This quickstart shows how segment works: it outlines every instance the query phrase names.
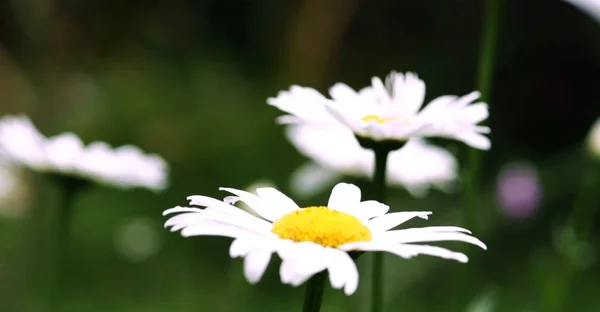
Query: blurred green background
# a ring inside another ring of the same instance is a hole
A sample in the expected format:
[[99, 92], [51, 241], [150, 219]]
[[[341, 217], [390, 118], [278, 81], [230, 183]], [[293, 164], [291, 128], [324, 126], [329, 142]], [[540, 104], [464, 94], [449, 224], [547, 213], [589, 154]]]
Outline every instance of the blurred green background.
[[[473, 0], [417, 1], [314, 0], [290, 1], [147, 0], [143, 2], [108, 0], [0, 0], [0, 115], [26, 113], [47, 136], [73, 130], [87, 142], [103, 140], [115, 146], [132, 143], [169, 161], [171, 187], [162, 195], [143, 190], [123, 191], [97, 186], [78, 197], [72, 224], [62, 311], [300, 311], [303, 289], [280, 284], [278, 273], [279, 260], [275, 257], [262, 281], [253, 287], [244, 280], [241, 260], [228, 257], [229, 238], [186, 238], [163, 229], [163, 209], [186, 204], [187, 195], [200, 194], [221, 197], [218, 186], [244, 188], [258, 181], [269, 181], [289, 194], [289, 174], [305, 161], [285, 139], [282, 130], [273, 120], [281, 113], [264, 102], [293, 83], [324, 90], [340, 80], [356, 88], [366, 86], [372, 76], [385, 76], [391, 69], [417, 72], [427, 85], [426, 101], [443, 94], [465, 94], [475, 89], [485, 2]], [[488, 244], [488, 252], [451, 244], [439, 244], [468, 252], [471, 261], [468, 265], [422, 256], [408, 261], [389, 256], [386, 301], [387, 311], [600, 311], [600, 266], [597, 259], [597, 231], [586, 239], [566, 224], [575, 203], [588, 212], [597, 209], [600, 186], [594, 178], [600, 171], [585, 149], [585, 138], [593, 122], [600, 116], [600, 24], [564, 2], [543, 0], [504, 0], [502, 8], [490, 104], [491, 150], [483, 153], [483, 165], [477, 200], [478, 222], [475, 235]], [[58, 210], [57, 187], [29, 172], [21, 171], [19, 186], [0, 203], [0, 311], [14, 312], [45, 311], [51, 273], [52, 231]], [[391, 189], [389, 204], [397, 210], [433, 210], [430, 222], [414, 221], [407, 225], [463, 225], [460, 182], [455, 193], [432, 192], [424, 199], [411, 198], [404, 189]], [[369, 274], [362, 273], [359, 291], [350, 297], [327, 288], [323, 311], [364, 311], [368, 306]], [[469, 148], [455, 141], [433, 140], [457, 155], [464, 173], [470, 169], [466, 161]], [[325, 203], [327, 193], [299, 204]], [[598, 221], [588, 214], [576, 222], [592, 225]], [[362, 271], [366, 268], [366, 258], [358, 261]]]

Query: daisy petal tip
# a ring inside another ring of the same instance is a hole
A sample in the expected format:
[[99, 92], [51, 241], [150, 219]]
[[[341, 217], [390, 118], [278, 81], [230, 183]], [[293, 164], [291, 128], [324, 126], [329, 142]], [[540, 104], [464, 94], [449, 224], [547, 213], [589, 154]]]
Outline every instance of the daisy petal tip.
[[356, 291], [358, 287], [358, 284], [356, 283], [346, 283], [344, 287], [344, 291], [345, 295], [349, 296], [353, 295]]
[[246, 276], [246, 280], [247, 280], [249, 284], [254, 285], [255, 285], [260, 281], [262, 276]]
[[476, 99], [481, 97], [481, 92], [476, 90], [476, 91], [471, 92], [469, 95], [471, 95]]
[[233, 205], [239, 201], [240, 201], [240, 198], [237, 196], [228, 196], [224, 198], [223, 201], [224, 202], [227, 204]]
[[162, 212], [162, 216], [165, 216], [174, 213], [178, 212], [183, 207], [179, 206], [178, 206], [171, 208], [167, 209]]
[[468, 263], [468, 259], [469, 260], [467, 256], [466, 255], [462, 255], [460, 256], [455, 258], [455, 260], [456, 260], [461, 263]]
[[424, 213], [418, 216], [419, 217], [425, 220], [428, 220], [429, 216], [432, 215], [432, 212], [430, 211], [426, 212], [422, 212]]

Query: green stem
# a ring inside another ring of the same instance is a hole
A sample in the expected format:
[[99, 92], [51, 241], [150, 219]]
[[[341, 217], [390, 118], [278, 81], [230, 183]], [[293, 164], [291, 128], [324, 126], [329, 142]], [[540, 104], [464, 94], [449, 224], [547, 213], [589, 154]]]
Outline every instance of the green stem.
[[[383, 282], [384, 262], [383, 253], [379, 252], [374, 252], [372, 260], [371, 299], [371, 312], [381, 312], [383, 309], [384, 294], [383, 287]], [[373, 178], [373, 183], [375, 190], [375, 200], [383, 203], [385, 201], [386, 191], [386, 177], [388, 157], [390, 150], [386, 149], [378, 149], [374, 149], [375, 159], [375, 170]]]
[[[481, 93], [481, 100], [486, 103], [490, 104], [494, 63], [499, 27], [501, 4], [501, 0], [486, 0], [483, 30], [481, 36], [481, 43], [476, 85], [476, 89]], [[464, 200], [463, 209], [464, 226], [473, 232], [477, 232], [478, 199], [479, 189], [478, 191], [481, 162], [481, 153], [478, 149], [471, 148], [468, 152], [468, 163], [463, 174], [464, 179], [463, 202]], [[463, 286], [461, 291], [465, 297], [464, 300], [469, 300], [471, 295], [470, 290], [474, 289], [473, 282], [473, 275], [466, 266], [461, 278]]]
[[72, 213], [76, 197], [81, 186], [80, 181], [66, 177], [58, 177], [61, 194], [58, 219], [56, 223], [56, 227], [54, 248], [54, 264], [55, 268], [54, 275], [54, 279], [52, 285], [50, 303], [50, 311], [60, 311], [60, 307], [63, 295], [62, 293], [64, 286], [64, 275], [66, 271], [69, 247], [69, 233]]
[[306, 286], [304, 302], [302, 312], [319, 312], [320, 310], [326, 281], [327, 277], [327, 271], [322, 271], [309, 279]]
[[[495, 56], [499, 26], [501, 2], [501, 0], [486, 0], [486, 7], [480, 52], [480, 57], [478, 66], [477, 83], [476, 89], [481, 92], [481, 100], [489, 104], [491, 91]], [[470, 149], [468, 156], [469, 169], [465, 174], [466, 182], [464, 190], [464, 198], [465, 202], [464, 209], [464, 221], [467, 228], [472, 231], [476, 230], [477, 201], [476, 199], [478, 191], [477, 189], [480, 172], [481, 152], [476, 149]]]

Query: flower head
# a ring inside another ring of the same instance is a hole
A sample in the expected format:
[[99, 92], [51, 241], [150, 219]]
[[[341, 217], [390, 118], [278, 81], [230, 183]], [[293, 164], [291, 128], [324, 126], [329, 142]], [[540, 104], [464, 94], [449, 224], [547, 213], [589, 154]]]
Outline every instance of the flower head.
[[[370, 178], [374, 169], [374, 160], [373, 151], [361, 147], [349, 129], [343, 126], [312, 123], [288, 125], [287, 136], [300, 153], [313, 160], [298, 169], [292, 176], [292, 189], [302, 196], [310, 196], [331, 186], [344, 175], [354, 176], [362, 178]], [[457, 162], [453, 155], [444, 149], [427, 144], [423, 139], [412, 139], [405, 144], [403, 148], [390, 152], [388, 159], [387, 185], [404, 186], [413, 196], [424, 196], [431, 186], [444, 190], [449, 190], [457, 176]]]
[[283, 116], [279, 122], [288, 123], [319, 122], [330, 123], [335, 120], [349, 128], [358, 137], [376, 141], [407, 141], [412, 138], [423, 137], [444, 137], [456, 139], [478, 149], [489, 149], [491, 145], [489, 139], [481, 134], [489, 133], [490, 128], [476, 125], [488, 117], [488, 109], [485, 103], [471, 103], [481, 96], [477, 91], [461, 97], [447, 95], [436, 98], [424, 108], [425, 83], [411, 72], [405, 74], [393, 72], [386, 79], [385, 84], [377, 77], [372, 78], [372, 85], [357, 92], [345, 84], [339, 82], [329, 89], [330, 100], [313, 89], [293, 86], [287, 91], [280, 92], [276, 98], [268, 98], [268, 103], [291, 115]]
[[0, 153], [11, 162], [39, 171], [61, 174], [95, 181], [101, 183], [124, 188], [133, 187], [142, 187], [157, 190], [166, 188], [167, 163], [159, 156], [155, 155], [146, 155], [137, 147], [128, 145], [113, 149], [107, 144], [103, 142], [95, 142], [85, 146], [79, 137], [72, 133], [65, 133], [49, 138], [43, 136], [26, 116], [7, 116], [0, 119]]
[[[255, 283], [259, 281], [267, 267], [273, 253], [277, 253], [282, 260], [280, 275], [282, 283], [298, 286], [317, 273], [327, 270], [332, 287], [344, 290], [347, 295], [354, 293], [358, 286], [358, 272], [355, 264], [349, 253], [355, 251], [385, 251], [406, 259], [422, 254], [467, 262], [467, 256], [444, 248], [416, 243], [439, 241], [462, 241], [486, 248], [481, 241], [470, 235], [468, 230], [452, 226], [413, 228], [398, 230], [391, 229], [415, 217], [426, 219], [432, 212], [403, 212], [387, 213], [390, 207], [376, 201], [361, 201], [361, 190], [352, 184], [339, 183], [333, 189], [327, 205], [301, 208], [291, 199], [274, 188], [258, 188], [255, 194], [231, 188], [220, 188], [233, 195], [226, 197], [223, 201], [200, 195], [187, 197], [192, 205], [206, 208], [177, 207], [166, 210], [163, 215], [177, 213], [165, 222], [165, 226], [171, 227], [171, 231], [181, 231], [182, 236], [222, 236], [235, 238], [230, 247], [230, 256], [235, 257], [244, 257], [244, 272], [248, 282]], [[263, 218], [256, 217], [233, 205], [239, 201], [244, 202]]]

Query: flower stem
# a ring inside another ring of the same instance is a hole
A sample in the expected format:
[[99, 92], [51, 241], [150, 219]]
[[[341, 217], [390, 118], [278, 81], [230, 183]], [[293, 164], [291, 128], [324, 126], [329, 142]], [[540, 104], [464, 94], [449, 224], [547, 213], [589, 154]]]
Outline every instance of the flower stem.
[[327, 277], [327, 271], [323, 271], [310, 278], [307, 283], [306, 288], [304, 302], [302, 312], [319, 312], [320, 310], [326, 281]]
[[62, 299], [62, 293], [64, 285], [64, 274], [66, 271], [66, 263], [68, 259], [70, 223], [75, 200], [78, 193], [82, 186], [81, 181], [67, 177], [56, 177], [60, 187], [61, 195], [59, 209], [58, 219], [56, 223], [56, 227], [54, 247], [54, 265], [55, 269], [52, 283], [50, 303], [50, 311], [59, 311]]
[[[383, 309], [384, 294], [383, 287], [383, 282], [384, 262], [383, 253], [374, 251], [372, 261], [371, 297], [371, 312], [381, 312]], [[375, 160], [375, 170], [373, 178], [373, 183], [375, 191], [375, 200], [383, 203], [385, 201], [386, 191], [386, 177], [388, 157], [390, 150], [385, 148], [374, 148]]]
[[[478, 66], [477, 83], [476, 89], [481, 93], [481, 100], [489, 105], [494, 67], [494, 63], [497, 41], [499, 27], [501, 0], [487, 0], [485, 7], [484, 28], [482, 33], [482, 37], [479, 62]], [[465, 209], [464, 214], [465, 226], [472, 231], [476, 231], [477, 197], [478, 190], [477, 189], [480, 172], [481, 152], [476, 149], [470, 149], [468, 156], [469, 169], [465, 174], [466, 182], [464, 190]]]

